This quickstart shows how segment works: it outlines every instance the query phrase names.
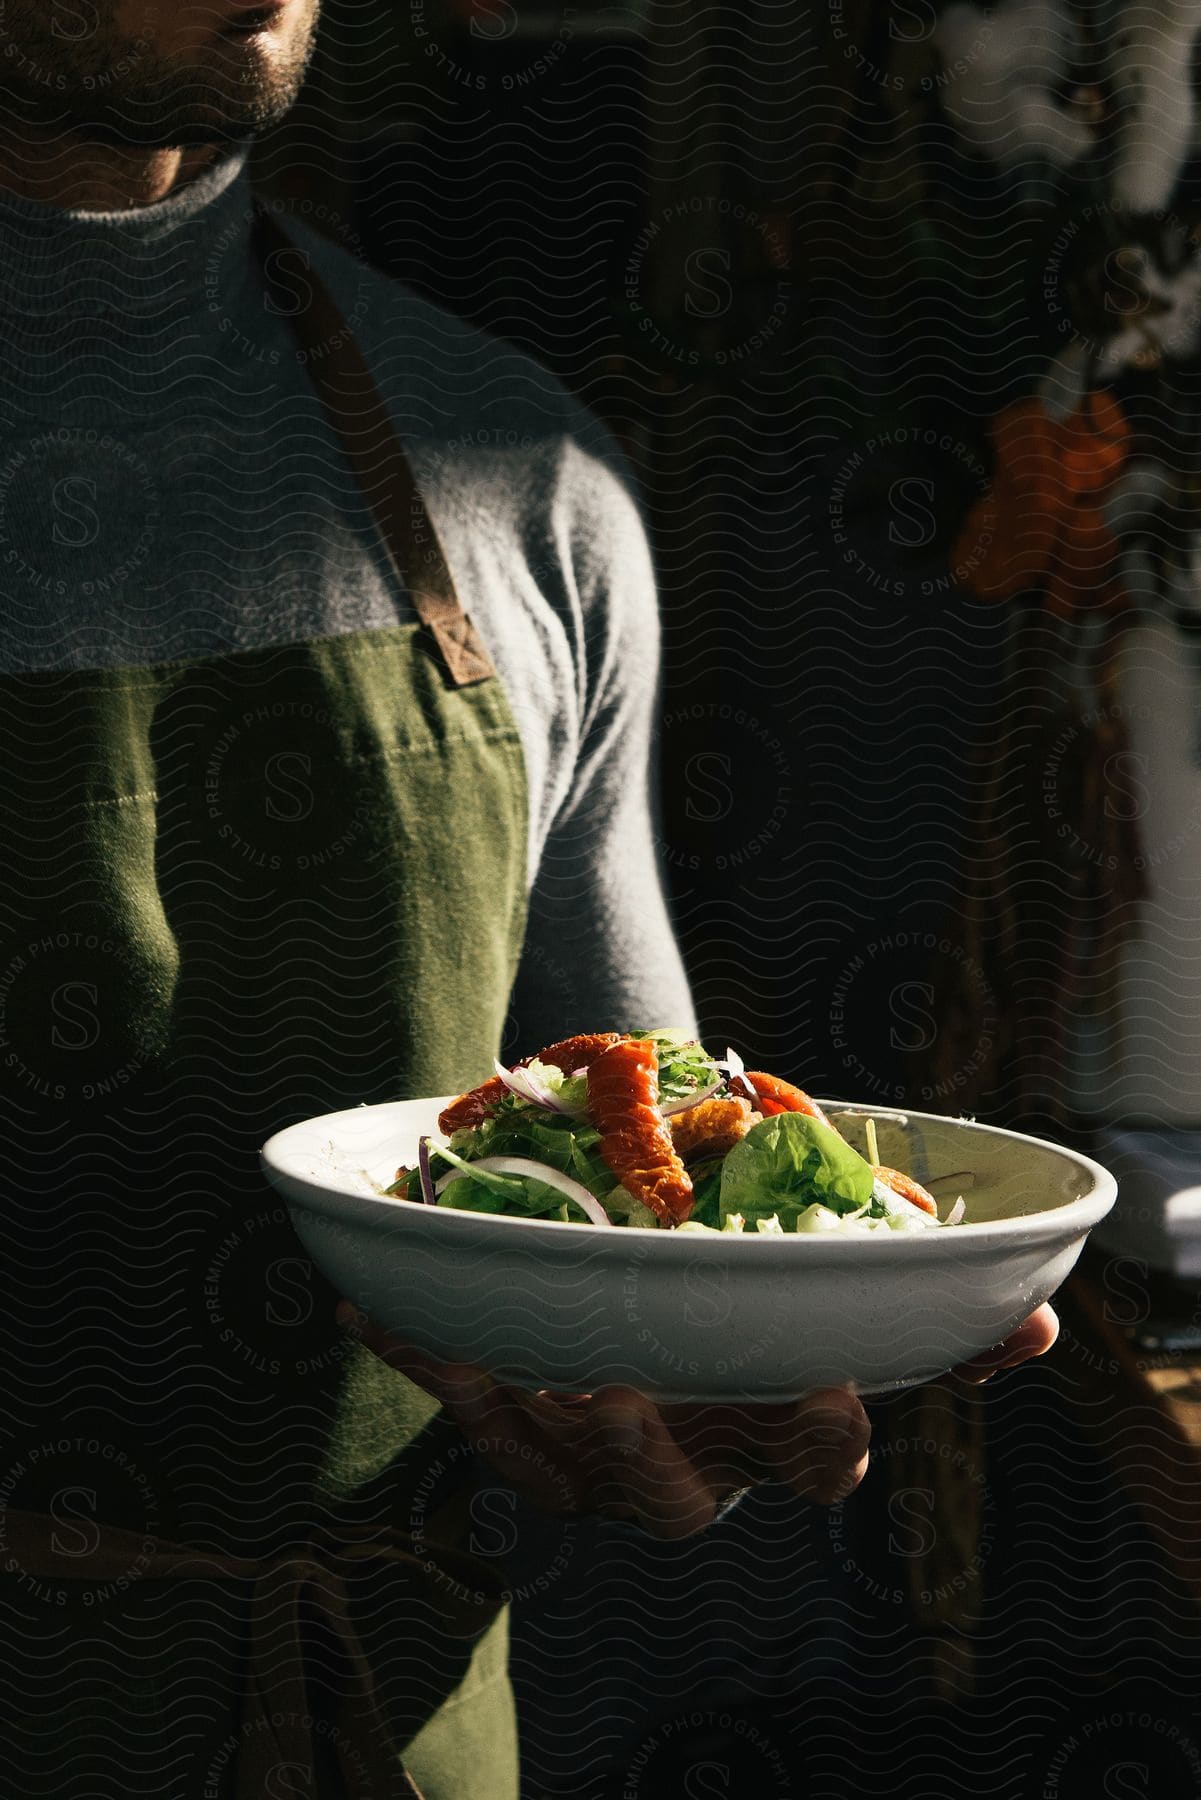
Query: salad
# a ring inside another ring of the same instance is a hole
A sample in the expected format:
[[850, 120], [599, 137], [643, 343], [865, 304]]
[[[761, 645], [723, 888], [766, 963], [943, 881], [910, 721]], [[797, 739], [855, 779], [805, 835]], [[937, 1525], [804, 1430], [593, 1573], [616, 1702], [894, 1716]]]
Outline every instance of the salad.
[[684, 1031], [582, 1034], [554, 1044], [509, 1068], [496, 1061], [494, 1077], [455, 1099], [438, 1117], [445, 1145], [422, 1139], [416, 1167], [401, 1169], [387, 1193], [413, 1201], [480, 1212], [616, 1227], [647, 1227], [685, 1231], [791, 1233], [911, 1231], [958, 1223], [964, 1211], [961, 1197], [942, 1221], [933, 1196], [911, 1177], [878, 1164], [874, 1122], [867, 1121], [868, 1159], [848, 1144], [819, 1106], [798, 1087], [763, 1071], [747, 1071], [732, 1050], [719, 1061]]

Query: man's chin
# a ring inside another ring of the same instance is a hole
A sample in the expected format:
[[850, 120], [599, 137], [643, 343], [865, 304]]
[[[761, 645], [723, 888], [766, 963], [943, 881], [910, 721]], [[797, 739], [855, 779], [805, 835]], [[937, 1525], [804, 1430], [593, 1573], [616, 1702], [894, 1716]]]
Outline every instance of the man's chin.
[[[28, 79], [22, 69], [0, 64], [0, 101], [10, 129], [19, 133], [22, 123], [40, 130], [63, 129], [98, 143], [135, 150], [234, 144], [276, 126], [294, 105], [312, 54], [318, 8], [314, 3], [307, 16], [307, 29], [276, 48], [219, 45], [185, 68], [176, 60], [157, 57], [152, 47], [132, 42], [110, 61], [114, 77], [102, 83], [82, 57], [54, 90]], [[41, 59], [49, 66], [54, 46], [49, 46]], [[0, 0], [1, 16], [7, 0]]]
[[76, 129], [82, 137], [107, 147], [131, 150], [190, 149], [212, 146], [233, 146], [253, 138], [277, 125], [290, 109], [287, 105], [276, 108], [234, 113], [217, 109], [199, 109], [193, 112], [175, 111], [163, 119], [139, 121], [109, 115], [76, 121]]

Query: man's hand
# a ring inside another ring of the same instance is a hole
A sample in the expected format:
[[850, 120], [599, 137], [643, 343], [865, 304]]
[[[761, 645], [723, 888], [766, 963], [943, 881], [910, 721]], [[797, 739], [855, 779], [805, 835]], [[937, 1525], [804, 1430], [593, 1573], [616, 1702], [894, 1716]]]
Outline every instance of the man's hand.
[[1038, 1308], [1006, 1340], [975, 1357], [955, 1371], [960, 1378], [973, 1385], [979, 1385], [999, 1370], [1016, 1366], [1035, 1357], [1045, 1354], [1054, 1344], [1059, 1334], [1059, 1320], [1053, 1308], [1045, 1303]]
[[[472, 1445], [508, 1483], [545, 1510], [631, 1519], [661, 1538], [684, 1538], [705, 1530], [728, 1495], [764, 1481], [781, 1481], [800, 1497], [825, 1505], [846, 1497], [860, 1482], [868, 1466], [869, 1420], [859, 1400], [845, 1389], [826, 1390], [792, 1402], [769, 1405], [674, 1403], [660, 1405], [629, 1387], [608, 1387], [589, 1395], [554, 1394], [501, 1385], [470, 1365], [439, 1363], [371, 1326], [349, 1302], [340, 1304], [338, 1322], [355, 1328], [373, 1352], [440, 1401]], [[1049, 1349], [1059, 1329], [1053, 1311], [1043, 1306], [1006, 1341], [958, 1372], [972, 1383]]]

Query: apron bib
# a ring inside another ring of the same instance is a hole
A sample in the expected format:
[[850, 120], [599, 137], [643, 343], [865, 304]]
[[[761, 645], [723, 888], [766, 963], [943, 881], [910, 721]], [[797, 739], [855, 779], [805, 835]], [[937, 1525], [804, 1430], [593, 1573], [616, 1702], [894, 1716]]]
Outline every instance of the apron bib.
[[[382, 1558], [362, 1551], [407, 1524], [419, 1494], [430, 1539], [452, 1545], [470, 1462], [435, 1403], [332, 1326], [334, 1296], [313, 1268], [257, 1169], [258, 1144], [289, 1121], [334, 1108], [460, 1088], [485, 1077], [499, 1043], [524, 931], [527, 800], [521, 744], [504, 692], [471, 626], [382, 401], [332, 301], [306, 267], [315, 302], [293, 321], [309, 373], [417, 612], [417, 624], [144, 668], [41, 673], [1, 679], [0, 1101], [4, 1120], [11, 1319], [20, 1331], [0, 1476], [0, 1576], [30, 1651], [29, 1690], [15, 1697], [31, 1734], [29, 1800], [90, 1776], [99, 1794], [121, 1760], [121, 1794], [239, 1795], [312, 1756], [315, 1795], [378, 1795], [377, 1712], [426, 1799], [516, 1796], [516, 1755], [500, 1585], [484, 1571], [466, 1613], [400, 1549]], [[294, 1600], [303, 1580], [279, 1573], [301, 1544], [353, 1534], [358, 1561], [338, 1563], [336, 1613], [353, 1621], [343, 1640], [297, 1601], [292, 1611], [328, 1657], [298, 1677], [287, 1652], [255, 1662], [259, 1612], [272, 1612], [265, 1567]], [[239, 1709], [237, 1695], [286, 1663], [288, 1705]], [[274, 261], [297, 253], [265, 214], [258, 245], [270, 294]], [[356, 1742], [336, 1696], [357, 1681]], [[215, 1560], [207, 1580], [179, 1560], [200, 1550]], [[431, 1499], [430, 1464], [445, 1473]]]

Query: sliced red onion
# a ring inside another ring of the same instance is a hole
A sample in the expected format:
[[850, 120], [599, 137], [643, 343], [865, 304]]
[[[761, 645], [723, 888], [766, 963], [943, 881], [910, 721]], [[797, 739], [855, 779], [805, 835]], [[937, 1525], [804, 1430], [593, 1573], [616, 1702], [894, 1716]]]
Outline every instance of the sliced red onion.
[[872, 1192], [873, 1198], [895, 1212], [899, 1212], [916, 1222], [928, 1227], [937, 1226], [939, 1222], [936, 1215], [929, 1212], [898, 1192], [876, 1175], [873, 1179]]
[[713, 1095], [722, 1084], [721, 1074], [717, 1074], [708, 1085], [687, 1096], [661, 1104], [659, 1110], [662, 1116], [671, 1117], [691, 1108]]
[[727, 1046], [725, 1059], [717, 1064], [719, 1068], [724, 1069], [732, 1079], [740, 1079], [747, 1093], [753, 1098], [757, 1098], [753, 1085], [747, 1077], [743, 1060], [733, 1048]]
[[418, 1168], [422, 1201], [428, 1205], [436, 1204], [435, 1195], [430, 1164], [430, 1141], [427, 1136], [419, 1139], [418, 1156]]
[[957, 1225], [963, 1218], [966, 1209], [964, 1198], [960, 1194], [944, 1221], [944, 1225]]
[[[558, 1190], [580, 1207], [595, 1225], [612, 1226], [600, 1202], [581, 1183], [553, 1168], [529, 1158], [502, 1156], [475, 1159], [471, 1166], [479, 1171], [521, 1176], [538, 1180]], [[440, 1178], [434, 1191], [439, 1195], [455, 1180], [471, 1179], [456, 1169]]]
[[548, 1090], [536, 1081], [525, 1068], [508, 1069], [498, 1060], [494, 1060], [494, 1071], [508, 1089], [523, 1099], [546, 1110], [563, 1115], [569, 1114], [570, 1109]]

